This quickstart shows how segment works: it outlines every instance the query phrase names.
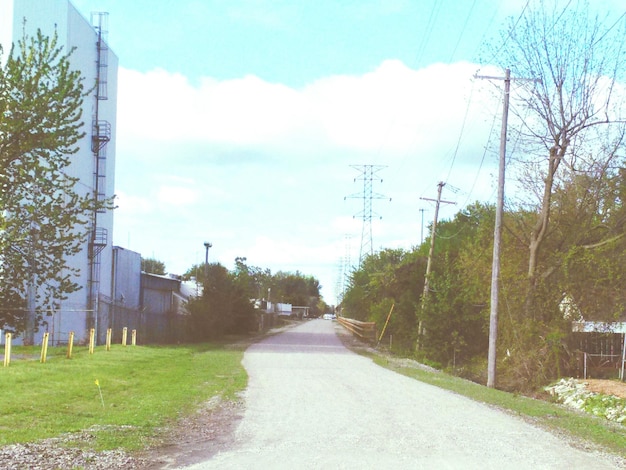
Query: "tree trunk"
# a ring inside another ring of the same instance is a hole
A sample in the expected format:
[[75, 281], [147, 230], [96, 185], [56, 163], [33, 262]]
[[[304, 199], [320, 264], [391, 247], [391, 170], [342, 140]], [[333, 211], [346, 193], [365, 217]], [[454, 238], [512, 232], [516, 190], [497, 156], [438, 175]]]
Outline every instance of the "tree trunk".
[[537, 275], [539, 252], [548, 230], [549, 224], [555, 174], [565, 154], [567, 147], [567, 141], [562, 145], [556, 144], [551, 148], [548, 163], [548, 169], [544, 183], [544, 190], [541, 204], [541, 208], [534, 228], [530, 235], [529, 248], [528, 276], [529, 288], [526, 301], [526, 313], [529, 317], [533, 316], [537, 283]]

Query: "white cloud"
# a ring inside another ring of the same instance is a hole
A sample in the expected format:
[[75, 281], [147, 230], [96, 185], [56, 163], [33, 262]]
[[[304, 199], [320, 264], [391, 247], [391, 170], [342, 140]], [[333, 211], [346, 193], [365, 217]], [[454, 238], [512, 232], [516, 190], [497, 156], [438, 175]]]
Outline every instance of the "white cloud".
[[478, 172], [499, 100], [496, 85], [471, 78], [478, 67], [471, 63], [437, 64], [415, 71], [398, 61], [386, 61], [364, 76], [329, 76], [300, 89], [269, 83], [253, 76], [223, 81], [206, 78], [193, 86], [184, 76], [159, 70], [144, 73], [120, 69], [117, 153], [117, 182], [120, 205], [115, 221], [117, 238], [133, 240], [131, 248], [162, 260], [171, 271], [183, 272], [196, 261], [206, 239], [214, 244], [209, 257], [230, 267], [236, 256], [246, 256], [251, 264], [274, 270], [299, 271], [316, 276], [327, 289], [323, 293], [331, 300], [341, 259], [346, 255], [346, 237], [349, 233], [353, 262], [357, 262], [363, 221], [353, 216], [362, 210], [362, 200], [343, 197], [363, 191], [363, 181], [353, 181], [358, 175], [350, 165], [381, 164], [384, 183], [374, 182], [373, 190], [392, 198], [393, 202], [374, 201], [374, 211], [384, 217], [374, 222], [374, 247], [408, 248], [420, 242], [420, 195], [433, 196], [439, 179], [446, 179], [466, 193], [477, 176], [481, 182], [473, 201], [489, 193], [489, 159]]
[[197, 192], [195, 189], [181, 186], [163, 186], [159, 188], [157, 198], [160, 203], [176, 206], [190, 205], [196, 202], [198, 198]]

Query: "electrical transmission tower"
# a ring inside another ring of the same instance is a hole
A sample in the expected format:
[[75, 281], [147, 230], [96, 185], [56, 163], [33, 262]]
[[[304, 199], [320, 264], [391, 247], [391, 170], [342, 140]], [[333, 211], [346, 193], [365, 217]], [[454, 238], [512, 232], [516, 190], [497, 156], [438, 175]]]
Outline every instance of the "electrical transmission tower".
[[337, 302], [337, 306], [341, 304], [346, 291], [350, 285], [353, 268], [351, 264], [351, 236], [347, 234], [345, 236], [345, 253], [343, 257], [340, 257], [338, 267], [337, 279], [335, 291]]
[[377, 165], [349, 165], [361, 174], [353, 180], [356, 181], [363, 181], [363, 192], [354, 194], [345, 198], [357, 198], [363, 200], [363, 210], [354, 216], [362, 219], [363, 223], [362, 227], [361, 244], [359, 256], [359, 264], [360, 266], [365, 256], [373, 254], [372, 227], [372, 218], [375, 216], [382, 218], [373, 212], [372, 201], [375, 199], [388, 199], [384, 195], [373, 192], [373, 185], [374, 181], [378, 181], [382, 183], [377, 174], [387, 166]]

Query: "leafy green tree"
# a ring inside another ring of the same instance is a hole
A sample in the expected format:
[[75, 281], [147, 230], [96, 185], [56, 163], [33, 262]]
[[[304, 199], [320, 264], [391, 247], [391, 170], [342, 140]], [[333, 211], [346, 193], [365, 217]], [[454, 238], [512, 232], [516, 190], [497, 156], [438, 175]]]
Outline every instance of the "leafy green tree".
[[486, 327], [488, 314], [489, 286], [494, 214], [493, 207], [475, 203], [456, 214], [452, 220], [439, 222], [437, 230], [437, 239], [432, 267], [431, 291], [424, 308], [420, 310], [424, 331], [423, 337], [420, 338], [420, 353], [428, 359], [441, 365], [458, 367], [478, 356], [486, 355], [487, 345]]
[[[95, 210], [111, 209], [111, 201], [97, 202], [88, 190], [76, 185], [77, 179], [69, 176], [67, 170], [84, 134], [82, 130], [82, 103], [86, 95], [81, 74], [70, 67], [70, 53], [64, 53], [58, 45], [56, 35], [50, 39], [38, 31], [35, 37], [23, 37], [6, 57], [0, 48], [0, 129], [0, 279], [0, 324], [10, 325], [17, 332], [24, 331], [26, 316], [33, 323], [40, 322], [44, 313], [58, 308], [59, 302], [81, 287], [74, 281], [79, 272], [68, 265], [68, 258], [80, 251], [88, 237], [90, 219]], [[36, 318], [32, 318], [32, 311], [37, 306]], [[25, 315], [27, 305], [31, 315]]]
[[241, 287], [247, 294], [250, 299], [260, 299], [264, 297], [271, 282], [271, 271], [268, 269], [264, 269], [257, 267], [246, 265], [247, 259], [244, 257], [237, 257], [235, 260], [234, 276]]
[[203, 292], [200, 298], [191, 300], [188, 306], [190, 313], [190, 334], [193, 340], [202, 341], [219, 338], [228, 333], [244, 333], [253, 329], [255, 324], [254, 307], [243, 288], [236, 281], [234, 275], [221, 265], [217, 263], [210, 263], [207, 268], [207, 276], [203, 282]]
[[349, 286], [342, 301], [342, 315], [359, 320], [376, 322], [378, 331], [382, 332], [390, 311], [392, 312], [384, 337], [389, 339], [394, 349], [402, 353], [413, 352], [417, 336], [417, 313], [421, 289], [423, 285], [426, 262], [425, 257], [415, 251], [407, 252], [401, 249], [386, 249], [366, 257], [361, 266], [351, 274]]
[[297, 271], [295, 273], [279, 271], [271, 277], [270, 285], [272, 302], [290, 303], [294, 306], [302, 306], [309, 307], [314, 315], [319, 315], [318, 304], [321, 297], [320, 293], [321, 287], [318, 280], [312, 276], [307, 276]]
[[201, 283], [204, 279], [204, 263], [200, 264], [193, 264], [182, 276], [183, 280], [188, 281], [194, 279]]
[[626, 298], [623, 294], [622, 286], [626, 280], [626, 208], [623, 201], [626, 194], [626, 171], [622, 168], [600, 178], [592, 174], [575, 175], [555, 196], [556, 221], [558, 228], [555, 232], [563, 247], [558, 253], [559, 273], [558, 280], [560, 289], [587, 319], [599, 321], [615, 321], [623, 317], [626, 310]]
[[166, 268], [164, 263], [154, 258], [143, 258], [142, 256], [141, 263], [141, 270], [146, 273], [149, 273], [159, 275], [166, 275]]

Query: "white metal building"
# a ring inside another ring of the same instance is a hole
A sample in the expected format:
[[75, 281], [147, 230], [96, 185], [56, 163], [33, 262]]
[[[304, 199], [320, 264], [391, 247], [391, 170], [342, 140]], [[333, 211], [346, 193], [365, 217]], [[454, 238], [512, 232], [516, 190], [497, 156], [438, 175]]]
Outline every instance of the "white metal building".
[[[89, 13], [88, 17], [83, 16], [68, 0], [0, 0], [0, 41], [7, 55], [12, 44], [20, 40], [25, 32], [29, 36], [34, 36], [39, 28], [44, 35], [52, 36], [56, 30], [59, 44], [66, 53], [75, 48], [70, 59], [72, 66], [81, 72], [87, 89], [96, 84], [91, 96], [85, 98], [83, 106], [84, 131], [86, 135], [80, 144], [80, 151], [74, 155], [68, 173], [79, 178], [77, 190], [82, 193], [88, 192], [99, 199], [113, 196], [114, 189], [117, 83], [118, 59], [106, 43], [108, 17], [107, 13]], [[70, 259], [70, 265], [81, 270], [76, 280], [82, 288], [62, 302], [60, 310], [53, 315], [44, 318], [45, 323], [33, 337], [35, 344], [40, 343], [43, 332], [47, 331], [53, 344], [66, 343], [70, 330], [75, 332], [76, 341], [86, 341], [90, 327], [98, 327], [98, 302], [112, 298], [112, 251], [113, 215], [111, 211], [95, 213], [89, 239], [79, 254]]]

